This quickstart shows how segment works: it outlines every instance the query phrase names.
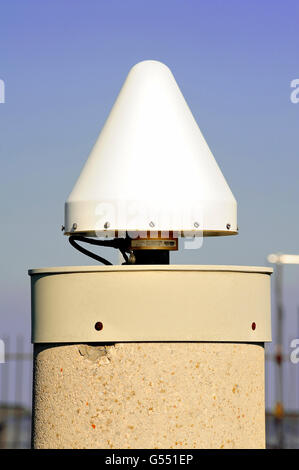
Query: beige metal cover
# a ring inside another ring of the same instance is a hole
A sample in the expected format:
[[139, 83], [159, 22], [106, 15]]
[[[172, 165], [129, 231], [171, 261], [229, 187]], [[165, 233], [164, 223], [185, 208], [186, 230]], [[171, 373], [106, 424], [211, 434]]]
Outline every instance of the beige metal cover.
[[227, 266], [167, 266], [99, 266], [34, 269], [29, 271], [32, 281], [32, 342], [36, 343], [148, 341], [175, 341], [264, 342], [271, 341], [270, 280], [271, 268]]

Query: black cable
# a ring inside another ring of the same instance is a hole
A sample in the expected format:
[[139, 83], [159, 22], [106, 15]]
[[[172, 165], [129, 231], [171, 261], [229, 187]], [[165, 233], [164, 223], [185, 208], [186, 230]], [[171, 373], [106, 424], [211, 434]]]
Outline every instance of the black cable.
[[86, 237], [76, 236], [70, 236], [69, 239], [70, 244], [80, 252], [96, 260], [105, 265], [112, 265], [112, 263], [104, 258], [103, 258], [96, 254], [84, 248], [75, 242], [77, 241], [75, 240], [82, 241], [93, 244], [91, 240], [87, 239], [84, 238]]
[[129, 260], [127, 254], [126, 256], [125, 250], [120, 248], [120, 251], [122, 255], [125, 260], [125, 263], [122, 264], [129, 264]]
[[73, 235], [69, 237], [69, 241], [72, 246], [82, 253], [106, 265], [112, 265], [112, 263], [98, 255], [84, 248], [75, 242], [79, 241], [87, 243], [94, 245], [112, 247], [116, 249], [119, 249], [125, 259], [125, 263], [128, 263], [128, 258], [125, 251], [129, 252], [129, 245], [128, 238], [118, 238], [111, 240], [97, 240], [89, 238], [79, 235]]

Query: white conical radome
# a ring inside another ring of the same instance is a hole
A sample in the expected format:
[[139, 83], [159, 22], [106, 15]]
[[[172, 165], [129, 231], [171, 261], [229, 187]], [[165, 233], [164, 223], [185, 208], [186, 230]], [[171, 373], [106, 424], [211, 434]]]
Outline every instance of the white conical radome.
[[159, 230], [166, 231], [202, 231], [205, 235], [237, 233], [236, 201], [209, 148], [169, 68], [158, 61], [145, 61], [136, 65], [131, 69], [107, 120], [73, 189], [65, 204], [65, 233], [73, 233], [100, 234], [106, 230], [135, 231]]

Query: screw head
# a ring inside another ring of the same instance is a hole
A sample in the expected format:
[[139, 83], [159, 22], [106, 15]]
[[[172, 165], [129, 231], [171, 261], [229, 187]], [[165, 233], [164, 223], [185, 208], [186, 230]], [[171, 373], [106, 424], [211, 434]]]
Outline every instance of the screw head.
[[78, 229], [77, 228], [77, 223], [73, 223], [72, 228], [74, 230]]
[[61, 231], [64, 231], [65, 230], [65, 226], [63, 224], [61, 227]]
[[101, 322], [96, 322], [94, 326], [95, 330], [100, 331], [103, 329], [103, 323]]
[[253, 331], [256, 329], [256, 323], [254, 322], [253, 321], [251, 326]]
[[199, 223], [198, 222], [194, 222], [194, 227], [197, 228], [199, 227]]
[[107, 221], [106, 223], [105, 221], [104, 228], [107, 229], [110, 227], [110, 223]]
[[228, 223], [226, 226], [227, 229], [229, 230], [231, 228], [231, 224]]
[[156, 224], [152, 221], [149, 223], [150, 227], [154, 227], [155, 225]]

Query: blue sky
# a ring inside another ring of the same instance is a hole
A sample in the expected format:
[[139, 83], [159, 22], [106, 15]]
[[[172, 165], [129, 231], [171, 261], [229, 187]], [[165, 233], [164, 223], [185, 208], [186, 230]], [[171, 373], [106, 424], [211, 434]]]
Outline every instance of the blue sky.
[[[4, 80], [6, 88], [6, 103], [0, 104], [1, 210], [1, 270], [0, 275], [1, 333], [12, 334], [24, 332], [29, 338], [30, 326], [30, 293], [27, 269], [33, 267], [89, 264], [89, 260], [70, 247], [61, 232], [64, 203], [110, 110], [129, 69], [140, 60], [155, 59], [164, 62], [170, 67], [202, 131], [238, 202], [238, 217], [240, 232], [239, 236], [207, 239], [201, 249], [181, 251], [172, 258], [175, 263], [266, 265], [266, 254], [279, 251], [298, 254], [299, 236], [298, 204], [299, 196], [299, 160], [298, 156], [299, 105], [291, 102], [291, 81], [299, 77], [298, 41], [299, 1], [175, 0], [21, 0], [0, 0], [0, 79]], [[288, 318], [288, 331], [294, 335], [296, 307], [299, 303], [298, 286], [299, 267], [288, 267], [285, 278], [285, 295]], [[110, 253], [110, 259], [117, 261], [116, 254]]]

